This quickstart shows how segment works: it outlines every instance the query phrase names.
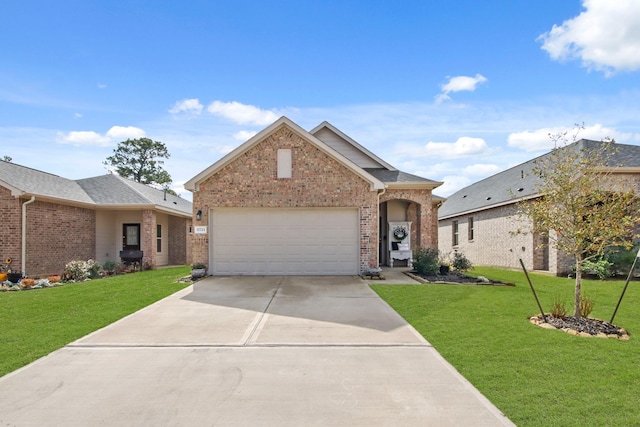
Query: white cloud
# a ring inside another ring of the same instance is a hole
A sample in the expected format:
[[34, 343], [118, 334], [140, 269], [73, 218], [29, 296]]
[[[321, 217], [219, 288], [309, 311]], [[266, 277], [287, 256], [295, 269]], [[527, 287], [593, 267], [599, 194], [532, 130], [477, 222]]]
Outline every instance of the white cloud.
[[417, 155], [442, 158], [457, 158], [478, 155], [483, 155], [489, 153], [489, 148], [486, 143], [482, 138], [464, 137], [460, 137], [454, 143], [446, 142], [428, 142], [420, 152], [415, 154]]
[[543, 128], [532, 131], [525, 131], [512, 133], [507, 137], [508, 146], [521, 149], [525, 151], [530, 152], [553, 149], [554, 143], [550, 136], [558, 135], [567, 131], [567, 142], [572, 143], [575, 134], [576, 140], [582, 139], [601, 140], [605, 138], [613, 138], [620, 142], [630, 138], [632, 134], [627, 134], [618, 132], [614, 129], [605, 127], [600, 124], [596, 124], [582, 129], [559, 127]]
[[469, 185], [473, 182], [470, 178], [460, 175], [447, 175], [442, 178], [443, 184], [439, 187], [437, 187], [434, 191], [435, 194], [442, 197], [447, 197], [452, 194], [461, 189]]
[[103, 146], [109, 146], [111, 143], [111, 138], [104, 136], [92, 131], [71, 131], [66, 134], [62, 133], [58, 133], [58, 137], [57, 138], [58, 142], [66, 144], [72, 144], [78, 146], [84, 145]]
[[270, 124], [278, 119], [278, 115], [274, 112], [270, 110], [263, 110], [251, 105], [244, 104], [234, 101], [230, 102], [214, 101], [207, 107], [207, 111], [212, 114], [221, 116], [225, 118], [229, 119], [238, 124], [249, 124], [265, 126]]
[[125, 139], [134, 138], [140, 138], [145, 136], [145, 131], [139, 128], [130, 126], [126, 127], [120, 126], [113, 126], [104, 136], [94, 131], [71, 131], [67, 133], [59, 132], [57, 134], [57, 142], [64, 144], [72, 144], [78, 146], [97, 146], [106, 147]]
[[83, 117], [84, 116], [80, 113], [74, 113], [74, 117], [78, 119]]
[[255, 131], [250, 131], [242, 130], [238, 132], [236, 132], [233, 136], [233, 138], [240, 141], [246, 141], [256, 135], [258, 133]]
[[120, 126], [113, 126], [105, 135], [110, 138], [121, 139], [136, 139], [140, 138], [145, 137], [145, 131], [139, 128], [131, 126], [124, 127]]
[[440, 102], [451, 99], [449, 94], [453, 92], [468, 91], [475, 91], [478, 84], [486, 82], [487, 80], [482, 74], [477, 74], [474, 76], [461, 76], [449, 77], [449, 81], [441, 86], [442, 93], [436, 96], [436, 102]]
[[99, 82], [98, 81], [97, 86], [100, 89], [104, 89], [108, 87], [107, 84], [106, 84]]
[[182, 112], [189, 114], [200, 115], [204, 107], [199, 101], [199, 99], [195, 98], [190, 99], [186, 99], [176, 102], [173, 107], [169, 111], [170, 113], [175, 114]]
[[583, 6], [585, 10], [576, 17], [565, 21], [560, 25], [554, 25], [551, 30], [539, 36], [537, 40], [542, 42], [542, 49], [546, 50], [552, 59], [561, 61], [579, 58], [586, 68], [604, 71], [607, 76], [616, 71], [634, 71], [640, 69], [640, 32], [638, 24], [640, 20], [640, 3], [636, 0], [583, 0]]

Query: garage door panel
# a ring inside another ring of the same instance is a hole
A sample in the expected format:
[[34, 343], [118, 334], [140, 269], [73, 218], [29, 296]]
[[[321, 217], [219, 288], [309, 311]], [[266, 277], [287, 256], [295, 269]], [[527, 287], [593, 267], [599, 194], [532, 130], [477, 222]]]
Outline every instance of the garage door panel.
[[304, 274], [359, 274], [359, 225], [357, 209], [221, 209], [212, 211], [211, 262], [214, 274], [265, 274], [269, 275]]

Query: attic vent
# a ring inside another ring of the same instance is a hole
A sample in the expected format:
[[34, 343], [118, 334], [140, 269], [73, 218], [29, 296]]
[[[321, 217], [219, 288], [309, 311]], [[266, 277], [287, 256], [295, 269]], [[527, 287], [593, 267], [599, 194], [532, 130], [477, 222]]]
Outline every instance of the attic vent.
[[491, 196], [490, 196], [485, 199], [487, 200], [491, 200]]
[[525, 189], [523, 187], [519, 187], [521, 188], [517, 188], [519, 189], [516, 191], [521, 192]]

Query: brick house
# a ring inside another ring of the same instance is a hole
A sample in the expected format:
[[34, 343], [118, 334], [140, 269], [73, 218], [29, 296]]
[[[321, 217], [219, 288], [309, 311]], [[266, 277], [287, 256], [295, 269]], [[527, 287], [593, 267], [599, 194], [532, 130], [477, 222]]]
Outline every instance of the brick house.
[[329, 123], [324, 122], [310, 131], [306, 131], [286, 117], [282, 117], [186, 183], [184, 187], [193, 192], [194, 230], [192, 245], [194, 262], [207, 264], [209, 274], [286, 275], [321, 275], [325, 274], [356, 275], [369, 268], [388, 263], [391, 254], [389, 224], [395, 221], [404, 223], [409, 234], [406, 244], [409, 251], [418, 246], [437, 246], [437, 204], [441, 199], [431, 193], [441, 183], [399, 171], [373, 154]]
[[[527, 268], [551, 273], [557, 275], [564, 275], [570, 272], [574, 263], [573, 258], [546, 245], [549, 240], [539, 233], [524, 235], [512, 235], [524, 223], [517, 219], [516, 201], [520, 199], [534, 199], [541, 196], [538, 192], [539, 177], [532, 173], [537, 159], [549, 155], [545, 154], [468, 186], [449, 196], [439, 209], [439, 248], [442, 254], [449, 254], [456, 250], [462, 253], [473, 263], [479, 265], [512, 268], [521, 268], [519, 261], [520, 257]], [[616, 144], [618, 151], [610, 160], [610, 165], [607, 169], [614, 186], [627, 190], [633, 188], [637, 192], [640, 188], [640, 147], [634, 145]], [[602, 142], [582, 139], [563, 149], [591, 149]]]
[[68, 261], [93, 259], [102, 264], [107, 261], [119, 262], [120, 251], [124, 249], [136, 249], [144, 251], [143, 263], [152, 266], [188, 264], [190, 260], [189, 228], [191, 224], [191, 202], [142, 184], [111, 174], [86, 179], [72, 180], [9, 162], [0, 161], [0, 260], [4, 264], [5, 258], [12, 258], [11, 268], [33, 277], [61, 273]]

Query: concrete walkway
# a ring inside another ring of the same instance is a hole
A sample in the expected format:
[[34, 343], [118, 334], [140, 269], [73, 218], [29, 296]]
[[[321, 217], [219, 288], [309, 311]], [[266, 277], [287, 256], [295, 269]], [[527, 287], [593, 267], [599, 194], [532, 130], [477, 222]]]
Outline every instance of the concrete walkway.
[[222, 277], [203, 280], [0, 379], [0, 425], [33, 426], [130, 426], [151, 425], [194, 426], [500, 426], [514, 425], [445, 361], [419, 334], [357, 277]]

